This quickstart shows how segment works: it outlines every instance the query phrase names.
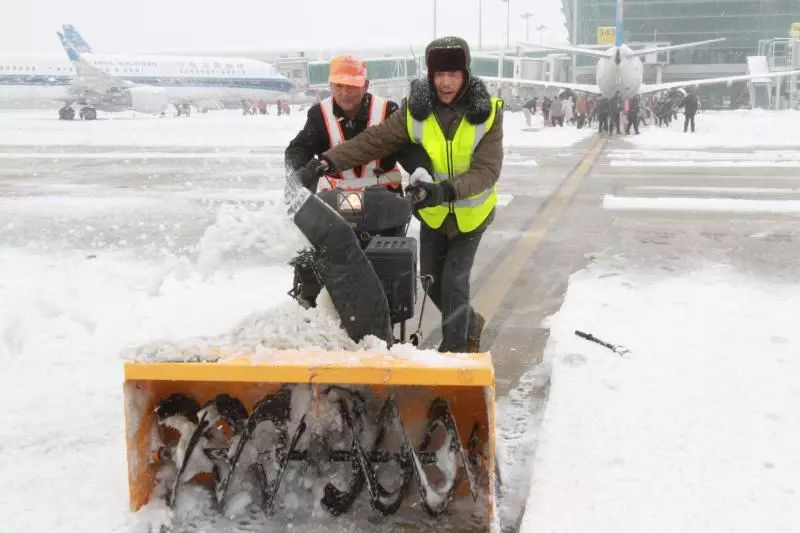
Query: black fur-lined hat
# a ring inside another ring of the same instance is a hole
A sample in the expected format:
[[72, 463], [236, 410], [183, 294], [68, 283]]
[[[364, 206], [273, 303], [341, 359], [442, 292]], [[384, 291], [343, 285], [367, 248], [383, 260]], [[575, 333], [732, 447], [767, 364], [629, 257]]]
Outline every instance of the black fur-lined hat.
[[470, 78], [470, 69], [471, 57], [468, 43], [463, 38], [453, 36], [439, 38], [432, 41], [426, 48], [426, 63], [429, 80], [432, 80], [435, 72], [446, 71], [460, 71], [464, 72], [466, 83]]

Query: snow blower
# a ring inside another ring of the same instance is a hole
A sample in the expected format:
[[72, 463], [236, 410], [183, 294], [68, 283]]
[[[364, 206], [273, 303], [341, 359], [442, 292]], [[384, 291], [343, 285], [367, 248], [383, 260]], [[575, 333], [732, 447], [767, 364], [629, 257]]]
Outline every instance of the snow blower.
[[[307, 515], [347, 516], [360, 513], [371, 523], [395, 518], [412, 525], [427, 514], [434, 523], [458, 524], [456, 530], [489, 530], [494, 516], [494, 373], [490, 354], [440, 354], [400, 345], [384, 352], [273, 352], [221, 358], [215, 362], [126, 362], [124, 387], [131, 510], [155, 501], [174, 509], [200, 495], [212, 514], [226, 518], [242, 512], [285, 523], [287, 516]], [[315, 249], [322, 266], [315, 271], [332, 298], [344, 329], [356, 342], [371, 334], [392, 344], [394, 325], [414, 314], [407, 286], [408, 261], [417, 257], [405, 251], [367, 255], [372, 242], [363, 245], [336, 205], [305, 190], [294, 175], [288, 184], [289, 213]], [[409, 250], [407, 240], [393, 245], [389, 236], [379, 248]], [[360, 198], [368, 204], [368, 192]]]

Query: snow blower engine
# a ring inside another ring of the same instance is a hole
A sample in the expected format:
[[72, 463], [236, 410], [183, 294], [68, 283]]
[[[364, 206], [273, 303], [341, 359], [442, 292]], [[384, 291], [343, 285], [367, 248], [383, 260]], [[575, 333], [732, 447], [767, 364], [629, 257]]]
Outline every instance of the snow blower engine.
[[[411, 218], [411, 204], [409, 200], [384, 187], [376, 185], [358, 190], [328, 189], [318, 192], [317, 196], [349, 225], [381, 284], [389, 307], [389, 316], [392, 328], [399, 323], [399, 342], [406, 342], [406, 321], [414, 317], [417, 292], [417, 244], [415, 239], [405, 235]], [[343, 233], [329, 237], [327, 246], [318, 246], [302, 252], [290, 262], [295, 268], [294, 284], [289, 294], [305, 307], [314, 307], [322, 287], [332, 287], [339, 284], [338, 280], [331, 280], [325, 271], [330, 266], [329, 249], [339, 249], [342, 244], [352, 244], [352, 237]], [[316, 231], [315, 224], [328, 224], [324, 217], [312, 218], [303, 218], [301, 222], [308, 231]], [[421, 341], [420, 320], [417, 329], [411, 336], [411, 342], [417, 346]], [[395, 339], [386, 339], [390, 344]]]
[[[421, 509], [436, 521], [436, 527], [456, 531], [489, 531], [494, 516], [494, 374], [490, 354], [443, 354], [398, 344], [385, 352], [273, 351], [262, 345], [255, 354], [225, 354], [221, 349], [215, 362], [127, 362], [124, 388], [131, 509], [136, 510], [145, 505], [168, 510], [176, 531], [188, 524], [192, 530], [231, 531], [239, 528], [284, 530], [288, 523], [302, 530], [359, 528], [358, 523], [403, 529], [419, 523]], [[290, 175], [287, 190], [289, 213], [314, 248], [314, 274], [327, 290], [349, 336], [357, 341], [370, 334], [393, 344], [393, 326], [412, 316], [416, 267], [413, 239], [367, 233], [374, 216], [390, 225], [408, 218], [409, 206], [401, 197], [368, 189], [356, 198], [347, 192], [313, 195]]]

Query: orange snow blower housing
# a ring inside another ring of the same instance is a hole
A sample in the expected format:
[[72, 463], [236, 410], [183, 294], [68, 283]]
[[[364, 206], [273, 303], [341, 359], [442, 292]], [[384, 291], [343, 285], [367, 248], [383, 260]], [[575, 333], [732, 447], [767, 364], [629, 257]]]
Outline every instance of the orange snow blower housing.
[[[326, 488], [320, 505], [333, 515], [344, 514], [359, 497], [370, 503], [375, 514], [388, 515], [397, 512], [420, 512], [420, 505], [432, 516], [441, 515], [452, 501], [478, 530], [488, 529], [493, 514], [494, 416], [494, 377], [490, 354], [439, 354], [430, 361], [395, 356], [338, 352], [334, 353], [277, 353], [271, 356], [260, 355], [257, 362], [244, 358], [211, 363], [126, 363], [124, 387], [131, 510], [137, 510], [157, 493], [173, 506], [187, 484], [205, 486], [214, 497], [216, 507], [221, 513], [247, 476], [260, 480], [252, 498], [269, 514], [281, 510], [282, 480], [288, 469], [297, 469], [310, 460], [313, 430], [335, 417], [339, 442], [321, 454], [345, 468], [339, 479], [345, 478], [345, 486]], [[235, 453], [245, 440], [262, 454], [262, 465]], [[264, 443], [258, 441], [263, 425], [276, 433]], [[172, 478], [160, 479], [166, 466]], [[160, 480], [164, 482], [162, 490], [155, 490]]]
[[[307, 191], [296, 175], [288, 178], [289, 211], [324, 265], [316, 272], [340, 316], [342, 327], [356, 343], [370, 335], [386, 341], [386, 350], [329, 352], [269, 351], [266, 338], [257, 353], [215, 354], [215, 362], [126, 362], [124, 390], [131, 508], [135, 510], [156, 500], [180, 510], [185, 499], [195, 508], [199, 497], [211, 515], [229, 517], [245, 509], [260, 516], [289, 521], [299, 512], [319, 516], [360, 515], [371, 522], [396, 516], [403, 524], [416, 523], [426, 513], [454, 530], [489, 530], [494, 514], [494, 373], [490, 354], [445, 354], [392, 344], [394, 327], [407, 316], [409, 298], [393, 280], [416, 274], [414, 246], [407, 237], [381, 237], [382, 246], [404, 252], [374, 267], [349, 224], [333, 206]], [[388, 203], [377, 201], [377, 209], [386, 212]], [[364, 195], [366, 209], [373, 196]]]

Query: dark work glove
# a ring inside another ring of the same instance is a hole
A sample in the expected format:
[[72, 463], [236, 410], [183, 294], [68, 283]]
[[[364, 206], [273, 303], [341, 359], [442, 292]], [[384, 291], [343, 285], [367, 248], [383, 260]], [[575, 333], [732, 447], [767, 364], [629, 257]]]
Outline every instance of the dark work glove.
[[438, 206], [444, 203], [452, 202], [455, 198], [455, 191], [453, 186], [449, 181], [445, 181], [438, 183], [430, 183], [422, 181], [418, 181], [415, 185], [408, 188], [407, 191], [410, 195], [416, 209], [421, 209]]
[[325, 158], [320, 159], [312, 158], [307, 164], [296, 171], [297, 175], [303, 186], [313, 193], [316, 193], [319, 178], [332, 169], [329, 161]]

